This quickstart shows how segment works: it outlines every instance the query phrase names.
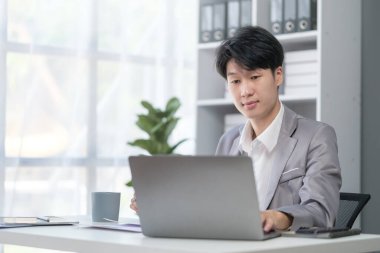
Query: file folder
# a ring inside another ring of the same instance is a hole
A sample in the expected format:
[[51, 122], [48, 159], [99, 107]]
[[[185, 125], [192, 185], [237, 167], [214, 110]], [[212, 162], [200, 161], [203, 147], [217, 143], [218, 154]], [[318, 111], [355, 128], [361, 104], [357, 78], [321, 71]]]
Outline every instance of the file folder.
[[240, 25], [240, 4], [239, 0], [235, 0], [237, 1], [228, 1], [227, 6], [227, 36], [228, 38], [232, 38], [235, 34]]
[[297, 15], [296, 17], [297, 7], [297, 0], [288, 0], [284, 1], [284, 33], [292, 33], [296, 31], [296, 21]]
[[283, 33], [283, 28], [282, 30], [283, 24], [283, 0], [271, 0], [271, 32], [274, 34], [279, 34]]
[[213, 20], [213, 40], [215, 41], [219, 41], [225, 39], [226, 27], [226, 4], [224, 3], [217, 3], [213, 5], [213, 15], [214, 13]]
[[316, 30], [317, 16], [317, 1], [315, 0], [298, 0], [297, 7], [297, 30], [301, 32], [304, 31], [312, 30]]
[[241, 9], [240, 16], [241, 20], [240, 21], [240, 25], [241, 27], [248, 26], [252, 24], [252, 7], [251, 0], [241, 0]]
[[209, 4], [207, 5], [202, 5], [200, 8], [200, 34], [199, 41], [202, 43], [210, 42], [212, 40], [213, 24], [213, 5]]

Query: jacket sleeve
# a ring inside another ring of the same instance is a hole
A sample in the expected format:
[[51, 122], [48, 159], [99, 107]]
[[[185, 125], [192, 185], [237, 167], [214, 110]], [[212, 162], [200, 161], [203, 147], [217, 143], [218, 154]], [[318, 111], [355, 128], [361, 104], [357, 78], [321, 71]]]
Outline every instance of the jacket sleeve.
[[306, 162], [306, 171], [301, 188], [299, 190], [299, 196], [301, 201], [299, 204], [280, 207], [277, 210], [287, 213], [293, 216], [293, 220], [292, 229], [294, 230], [302, 226], [333, 227], [337, 215], [339, 204], [339, 192], [341, 185], [341, 171], [338, 156], [337, 140], [335, 132], [333, 128], [325, 124], [321, 124], [312, 137], [308, 148]]

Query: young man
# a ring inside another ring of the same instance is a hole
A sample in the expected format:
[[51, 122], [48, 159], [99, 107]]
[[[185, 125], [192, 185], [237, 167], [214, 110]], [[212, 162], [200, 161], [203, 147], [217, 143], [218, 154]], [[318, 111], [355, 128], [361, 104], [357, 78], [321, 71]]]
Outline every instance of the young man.
[[289, 228], [296, 229], [301, 226], [319, 226], [324, 227], [333, 226], [338, 211], [341, 177], [338, 156], [336, 135], [334, 129], [326, 124], [305, 118], [292, 111], [282, 104], [279, 99], [278, 89], [283, 81], [283, 70], [282, 66], [284, 55], [281, 44], [272, 34], [260, 27], [242, 27], [234, 37], [223, 42], [217, 51], [216, 66], [218, 71], [227, 81], [228, 88], [236, 107], [247, 119], [246, 124], [234, 128], [224, 134], [221, 138], [216, 151], [216, 155], [247, 155], [252, 156], [264, 231], [275, 229], [283, 230]]
[[[216, 151], [216, 155], [247, 155], [252, 157], [253, 162], [262, 221], [264, 231], [292, 229], [296, 229], [301, 226], [317, 226], [326, 227], [333, 226], [338, 211], [341, 177], [338, 156], [336, 135], [334, 129], [326, 124], [305, 118], [292, 111], [282, 104], [279, 99], [278, 88], [283, 82], [283, 70], [282, 66], [284, 56], [282, 46], [274, 36], [267, 31], [259, 27], [244, 27], [239, 29], [234, 37], [223, 42], [217, 51], [216, 62], [217, 71], [227, 80], [228, 89], [232, 96], [236, 107], [247, 119], [246, 124], [234, 128], [224, 134], [221, 138]], [[131, 202], [131, 208], [137, 211], [137, 205], [134, 197]]]

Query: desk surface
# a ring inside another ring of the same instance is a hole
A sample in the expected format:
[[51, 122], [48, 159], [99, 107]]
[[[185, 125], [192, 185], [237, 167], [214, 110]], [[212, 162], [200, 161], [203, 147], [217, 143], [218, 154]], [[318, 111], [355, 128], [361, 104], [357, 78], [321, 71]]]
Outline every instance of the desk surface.
[[320, 239], [298, 238], [281, 237], [261, 242], [253, 241], [200, 240], [184, 239], [149, 238], [137, 233], [90, 228], [86, 228], [75, 226], [52, 226], [50, 227], [30, 227], [6, 229], [0, 229], [0, 243], [7, 244], [12, 244], [32, 247], [52, 249], [65, 251], [102, 253], [105, 252], [142, 252], [146, 253], [153, 252], [206, 252], [210, 253], [215, 252], [235, 253], [242, 252], [261, 252], [302, 253], [306, 252], [310, 253], [331, 252], [359, 252], [380, 251], [380, 235], [373, 235], [365, 234], [335, 239]]

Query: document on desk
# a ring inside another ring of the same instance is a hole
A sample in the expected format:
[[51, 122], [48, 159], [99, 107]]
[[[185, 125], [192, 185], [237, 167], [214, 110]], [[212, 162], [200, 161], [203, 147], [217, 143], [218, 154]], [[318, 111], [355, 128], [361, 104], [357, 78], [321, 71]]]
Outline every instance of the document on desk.
[[80, 223], [78, 222], [80, 221], [68, 219], [64, 217], [52, 216], [42, 216], [40, 217], [0, 217], [0, 228], [14, 228], [18, 227], [39, 226], [46, 226], [67, 225], [72, 225]]
[[132, 232], [136, 232], [140, 233], [141, 231], [141, 226], [137, 224], [126, 223], [106, 222], [93, 222], [91, 223], [82, 223], [78, 225], [81, 227], [95, 228], [108, 229], [115, 230]]
[[98, 228], [116, 230], [132, 232], [141, 232], [141, 228], [140, 224], [139, 219], [138, 217], [131, 217], [127, 218], [120, 218], [118, 222], [111, 222], [113, 221], [106, 222], [89, 222], [91, 221], [84, 222], [80, 222], [79, 227], [92, 228]]

